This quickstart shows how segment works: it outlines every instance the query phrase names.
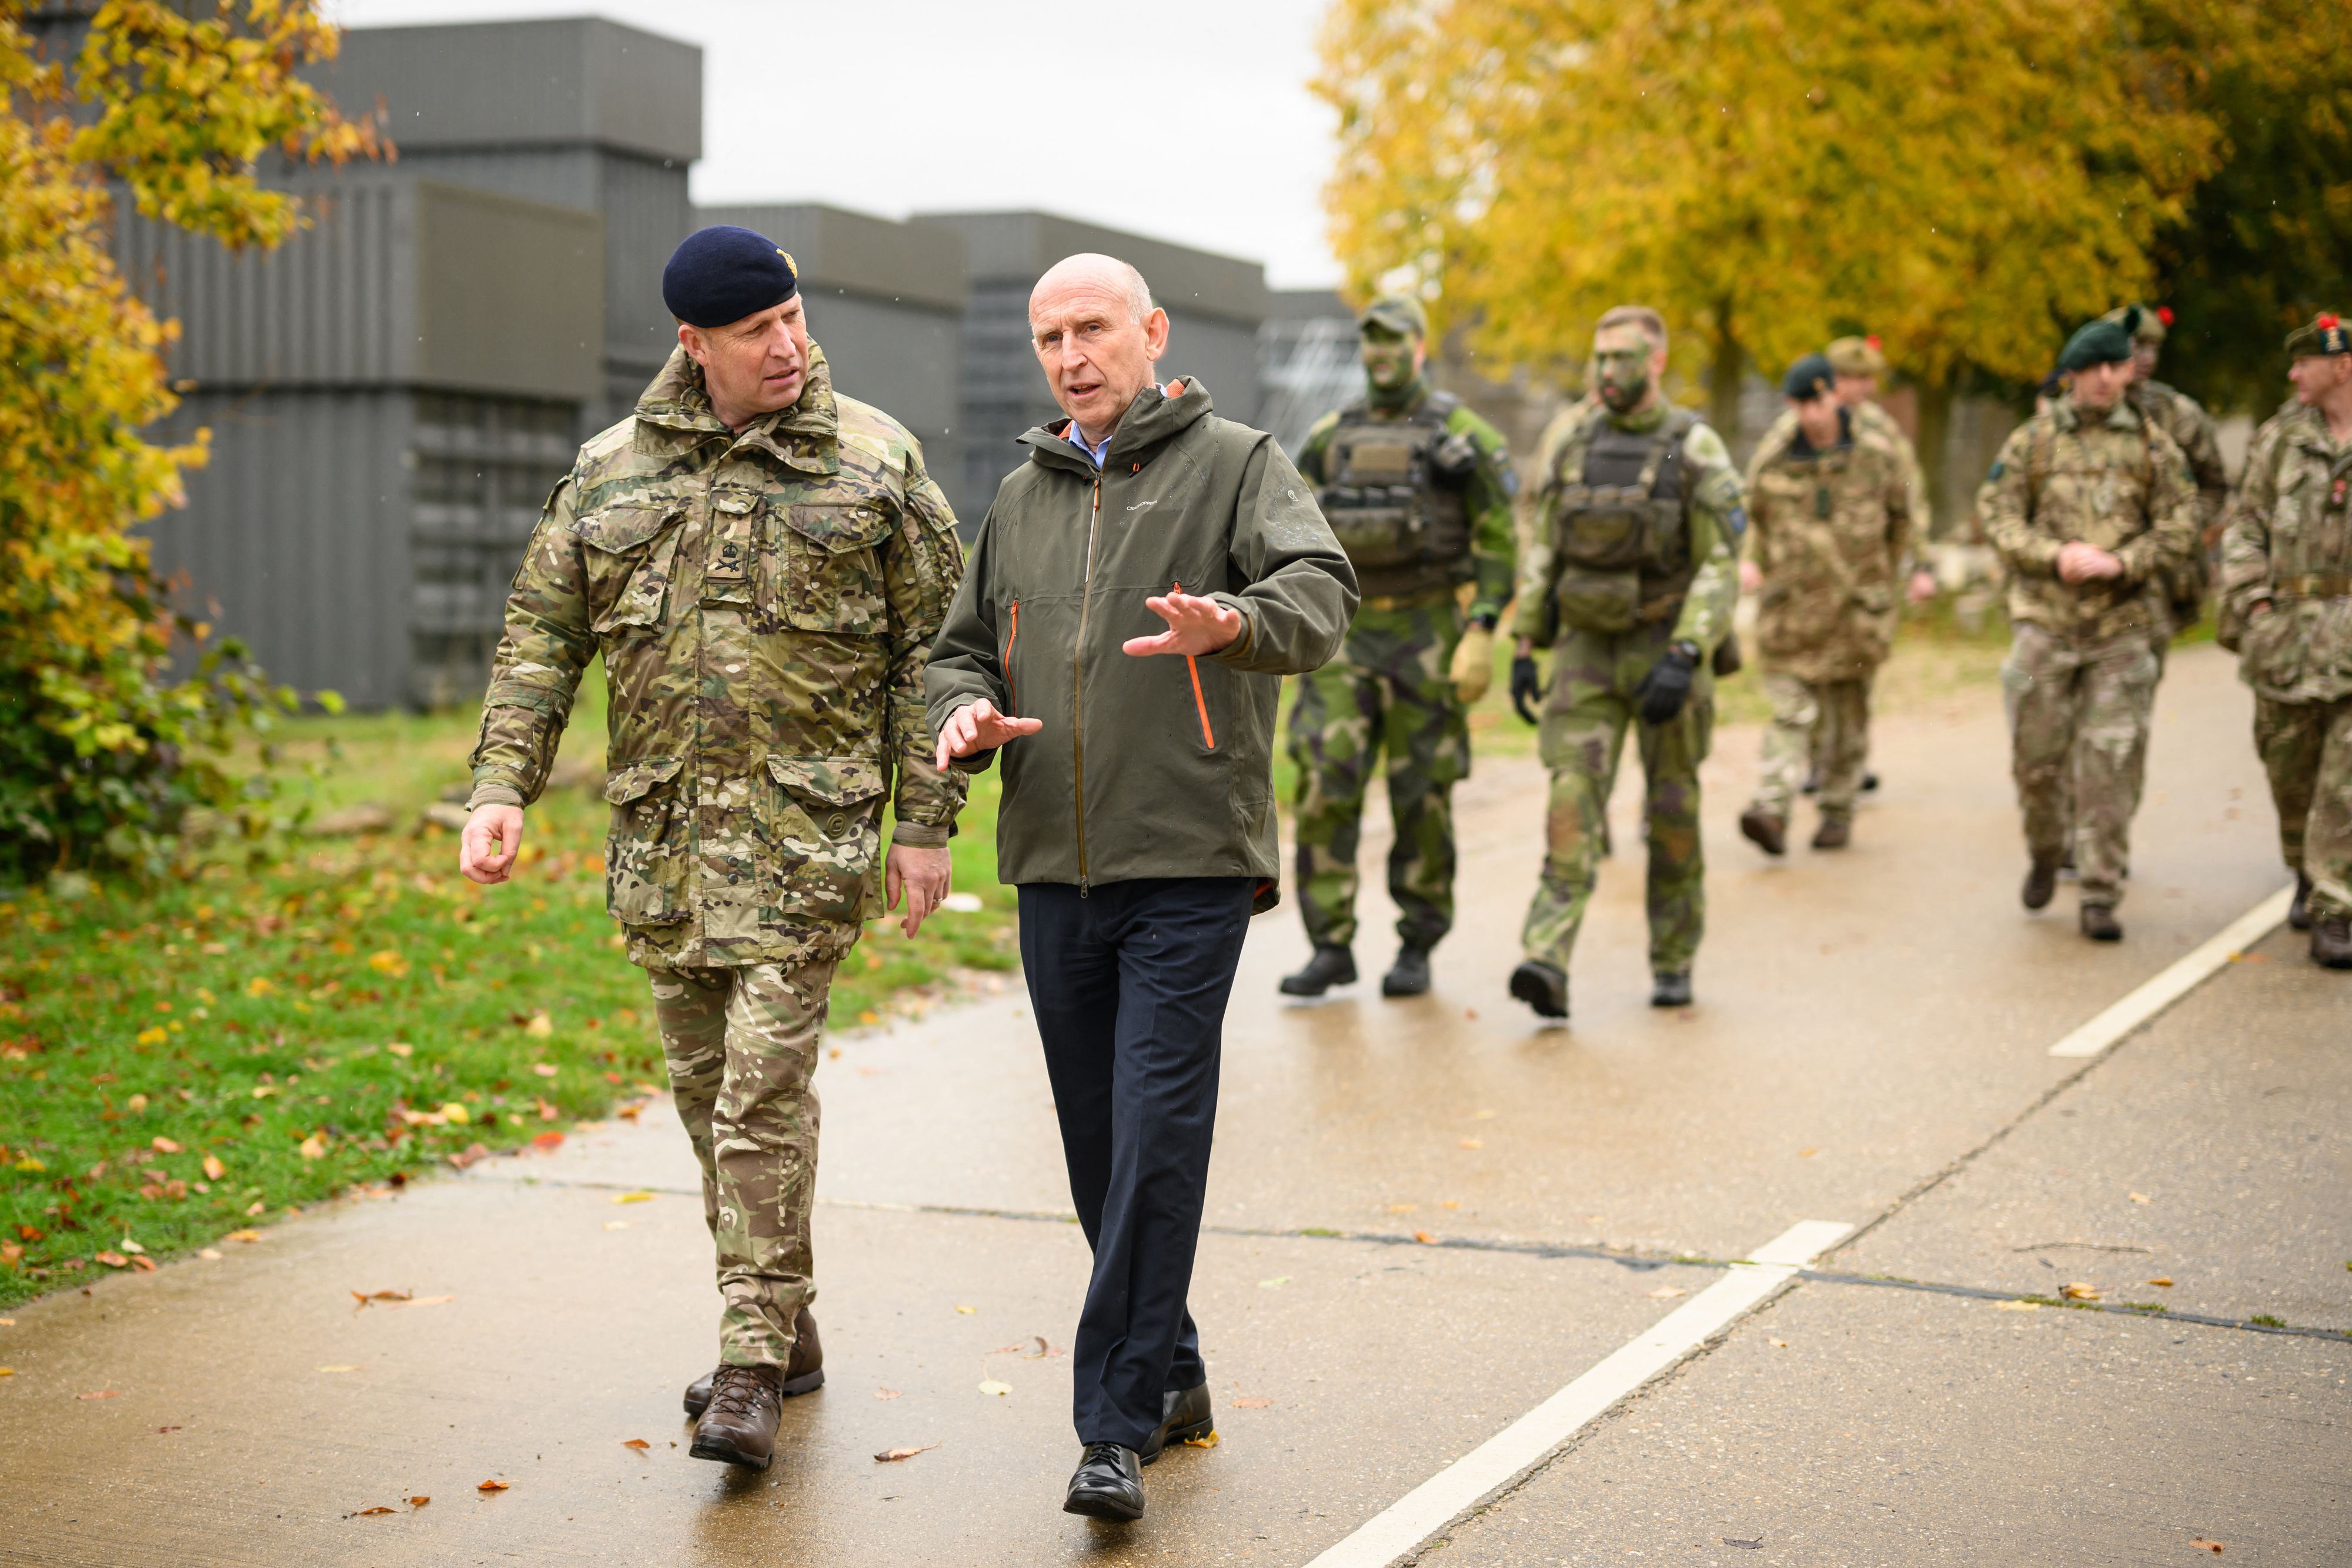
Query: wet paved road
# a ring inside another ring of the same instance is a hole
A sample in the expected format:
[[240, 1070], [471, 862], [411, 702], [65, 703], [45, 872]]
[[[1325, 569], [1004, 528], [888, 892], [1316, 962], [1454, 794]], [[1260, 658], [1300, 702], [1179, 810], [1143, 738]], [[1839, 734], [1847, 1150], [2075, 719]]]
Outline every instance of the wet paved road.
[[[866, 1564], [1230, 1562], [1305, 1564], [1726, 1276], [1724, 1267], [1803, 1219], [1861, 1228], [1808, 1276], [1580, 1433], [1555, 1460], [1427, 1545], [1431, 1563], [2167, 1563], [2207, 1554], [2271, 1564], [2352, 1563], [2352, 1340], [1995, 1301], [2075, 1285], [2208, 1318], [2352, 1331], [2352, 988], [2276, 933], [2103, 1061], [2053, 1060], [2049, 1044], [2190, 950], [2281, 882], [2242, 692], [2206, 650], [2176, 657], [2163, 692], [2122, 946], [2095, 948], [2074, 935], [2070, 890], [2040, 919], [2015, 907], [2021, 858], [1990, 698], [1883, 722], [1875, 761], [1889, 781], [1847, 852], [1767, 864], [1730, 830], [1754, 763], [1753, 731], [1725, 732], [1707, 782], [1713, 926], [1688, 1013], [1646, 1009], [1636, 862], [1612, 862], [1577, 964], [1573, 1027], [1544, 1030], [1501, 994], [1533, 869], [1540, 778], [1528, 763], [1488, 764], [1463, 791], [1465, 922], [1440, 953], [1435, 996], [1384, 1004], [1368, 984], [1312, 1007], [1279, 1003], [1272, 981], [1305, 952], [1289, 910], [1256, 923], [1237, 991], [1197, 1297], [1223, 1440], [1154, 1466], [1147, 1520], [1119, 1531], [1057, 1512], [1070, 1462], [1066, 1343], [1084, 1278], [1041, 1069], [1017, 991], [845, 1045], [823, 1071], [826, 1125], [818, 1239], [829, 1387], [789, 1406], [778, 1467], [756, 1479], [685, 1459], [675, 1397], [707, 1356], [712, 1297], [684, 1141], [664, 1114], [383, 1201], [337, 1205], [245, 1248], [17, 1310], [0, 1391], [0, 1563], [134, 1564], [497, 1562]], [[395, 1286], [446, 1304], [355, 1312], [347, 1291]], [[1359, 946], [1370, 976], [1389, 957], [1384, 933]], [[1633, 798], [1620, 792], [1617, 841], [1634, 841]], [[935, 1443], [913, 1460], [878, 1465], [876, 1451]], [[424, 1509], [347, 1518], [418, 1494]]]

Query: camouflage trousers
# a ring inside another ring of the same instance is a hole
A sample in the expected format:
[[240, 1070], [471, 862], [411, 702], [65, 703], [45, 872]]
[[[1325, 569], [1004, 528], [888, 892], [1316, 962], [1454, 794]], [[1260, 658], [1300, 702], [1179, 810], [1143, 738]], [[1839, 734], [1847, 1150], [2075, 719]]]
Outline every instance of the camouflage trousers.
[[1446, 674], [1463, 628], [1460, 612], [1450, 595], [1421, 605], [1358, 612], [1339, 656], [1299, 680], [1288, 737], [1297, 770], [1296, 814], [1297, 891], [1307, 933], [1317, 945], [1349, 946], [1357, 934], [1359, 826], [1375, 761], [1382, 757], [1394, 832], [1388, 858], [1388, 889], [1400, 912], [1397, 933], [1407, 943], [1433, 947], [1453, 925], [1455, 849], [1450, 790], [1469, 771], [1468, 722]]
[[2112, 906], [2119, 902], [2128, 865], [2129, 830], [2143, 791], [2152, 706], [2161, 668], [2145, 630], [2095, 639], [2063, 636], [2032, 622], [2019, 622], [2000, 675], [2012, 745], [2012, 765], [2028, 848], [2033, 855], [2062, 854], [2071, 841], [2084, 904]]
[[1546, 823], [1546, 857], [1522, 932], [1526, 955], [1566, 968], [1593, 890], [1607, 833], [1605, 814], [1628, 728], [1633, 727], [1646, 787], [1647, 900], [1652, 968], [1660, 973], [1687, 971], [1703, 936], [1705, 920], [1704, 862], [1700, 836], [1698, 768], [1712, 745], [1713, 681], [1704, 661], [1683, 712], [1661, 727], [1638, 722], [1636, 712], [1638, 686], [1672, 641], [1672, 624], [1664, 622], [1620, 635], [1565, 632], [1556, 647], [1538, 733], [1540, 756], [1551, 773]]
[[720, 1360], [728, 1364], [787, 1364], [794, 1340], [793, 1319], [814, 1296], [810, 1227], [819, 1128], [819, 1104], [812, 1085], [835, 962], [825, 959], [792, 967], [772, 964], [651, 969], [648, 976], [676, 1104], [701, 1168], [705, 1214], [715, 1245], [721, 1312]]
[[2288, 704], [2257, 698], [2254, 730], [2256, 747], [2266, 770], [2280, 819], [2281, 849], [2288, 867], [2310, 876], [2313, 883], [2312, 904], [2315, 909], [2352, 914], [2352, 696], [2324, 702]]
[[1872, 680], [1810, 681], [1790, 674], [1767, 671], [1761, 681], [1773, 713], [1763, 739], [1761, 769], [1752, 806], [1785, 821], [1809, 767], [1819, 771], [1819, 810], [1824, 819], [1851, 819], [1868, 751]]

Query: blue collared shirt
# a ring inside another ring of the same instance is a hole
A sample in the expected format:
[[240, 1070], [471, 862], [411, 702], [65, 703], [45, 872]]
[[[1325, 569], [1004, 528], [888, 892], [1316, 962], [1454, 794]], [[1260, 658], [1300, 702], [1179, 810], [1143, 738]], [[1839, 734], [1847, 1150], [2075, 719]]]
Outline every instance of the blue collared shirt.
[[[1083, 439], [1074, 418], [1069, 418], [1065, 436], [1066, 442], [1087, 455], [1098, 470], [1103, 467], [1108, 448], [1115, 434], [1107, 434], [1100, 443], [1090, 445]], [[1154, 390], [1165, 392], [1165, 388], [1160, 383], [1153, 382]]]

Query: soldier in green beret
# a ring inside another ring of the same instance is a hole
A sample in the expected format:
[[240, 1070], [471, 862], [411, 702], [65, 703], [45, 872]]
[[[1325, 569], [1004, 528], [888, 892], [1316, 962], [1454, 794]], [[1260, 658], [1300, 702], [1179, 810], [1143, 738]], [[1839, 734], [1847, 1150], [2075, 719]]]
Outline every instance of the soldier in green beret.
[[2136, 311], [2121, 320], [2094, 320], [2066, 343], [2057, 368], [2072, 378], [2069, 389], [2008, 437], [1978, 495], [1978, 513], [2009, 574], [2013, 644], [2001, 674], [2031, 866], [2021, 896], [2030, 911], [2050, 903], [2071, 832], [2080, 881], [2080, 929], [2092, 940], [2119, 941], [2123, 931], [2114, 914], [2127, 868], [2129, 827], [2141, 796], [2151, 710], [2159, 668], [2153, 641], [2168, 624], [2163, 576], [2196, 548], [2196, 498], [2186, 459], [2171, 436], [2128, 402]]
[[2237, 638], [2241, 676], [2256, 693], [2255, 739], [2278, 810], [2283, 855], [2298, 878], [2289, 923], [2309, 930], [2313, 961], [2334, 969], [2352, 968], [2352, 333], [2336, 315], [2323, 313], [2285, 339], [2295, 402], [2263, 425], [2252, 442], [2241, 487], [2229, 511], [2221, 549], [2221, 588], [2227, 623], [2243, 627]]
[[1384, 758], [1393, 832], [1388, 861], [1389, 891], [1399, 910], [1399, 953], [1381, 988], [1388, 997], [1419, 996], [1430, 988], [1429, 953], [1453, 925], [1455, 852], [1450, 790], [1470, 769], [1467, 710], [1491, 685], [1494, 628], [1512, 589], [1517, 550], [1511, 504], [1517, 484], [1500, 431], [1426, 378], [1428, 320], [1418, 298], [1394, 293], [1373, 300], [1359, 321], [1367, 396], [1319, 419], [1307, 436], [1297, 462], [1356, 571], [1362, 596], [1339, 657], [1299, 679], [1288, 737], [1297, 769], [1297, 893], [1313, 954], [1306, 967], [1280, 981], [1284, 994], [1312, 997], [1354, 980], [1359, 824], [1376, 758]]

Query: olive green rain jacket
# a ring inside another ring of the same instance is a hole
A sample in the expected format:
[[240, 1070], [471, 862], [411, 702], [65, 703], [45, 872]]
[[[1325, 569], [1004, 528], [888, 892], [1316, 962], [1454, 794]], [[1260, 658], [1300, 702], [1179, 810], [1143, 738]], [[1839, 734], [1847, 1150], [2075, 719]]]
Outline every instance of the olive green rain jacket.
[[[1029, 459], [1001, 484], [926, 669], [928, 709], [935, 727], [982, 696], [1010, 715], [1042, 718], [1044, 730], [1007, 745], [997, 835], [1001, 881], [1081, 884], [1159, 877], [1254, 876], [1265, 883], [1259, 906], [1269, 907], [1278, 863], [1271, 759], [1281, 676], [1317, 669], [1340, 648], [1359, 598], [1354, 573], [1307, 485], [1270, 435], [1214, 415], [1207, 389], [1191, 379], [1143, 390], [1117, 427], [1100, 471], [1066, 439], [1066, 419], [1025, 433]], [[1227, 649], [1200, 657], [1125, 654], [1123, 642], [1167, 630], [1145, 600], [1180, 588], [1238, 610], [1245, 624]], [[986, 768], [992, 752], [959, 760], [968, 772]]]

